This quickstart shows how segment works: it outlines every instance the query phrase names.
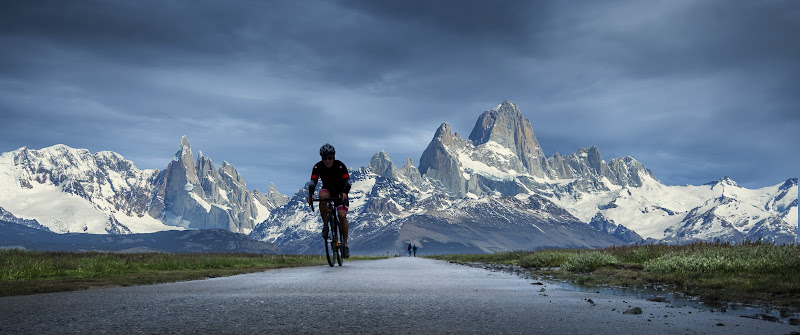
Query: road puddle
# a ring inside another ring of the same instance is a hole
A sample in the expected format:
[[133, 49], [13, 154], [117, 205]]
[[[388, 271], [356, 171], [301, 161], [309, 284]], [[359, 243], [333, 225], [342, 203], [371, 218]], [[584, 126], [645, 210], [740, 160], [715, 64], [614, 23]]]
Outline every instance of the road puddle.
[[800, 314], [787, 309], [778, 309], [771, 306], [755, 306], [738, 303], [714, 302], [701, 301], [698, 297], [688, 296], [670, 287], [658, 285], [650, 287], [632, 288], [628, 287], [598, 286], [583, 285], [571, 282], [561, 281], [550, 278], [532, 278], [530, 272], [518, 266], [496, 264], [474, 263], [466, 263], [465, 265], [482, 268], [492, 271], [500, 271], [515, 274], [527, 279], [545, 282], [565, 290], [629, 297], [664, 303], [676, 307], [688, 307], [731, 315], [768, 321], [796, 325], [800, 325]]
[[800, 317], [798, 313], [787, 310], [781, 310], [768, 306], [754, 306], [738, 303], [712, 302], [701, 301], [698, 297], [688, 296], [669, 287], [661, 286], [638, 288], [603, 286], [591, 286], [561, 281], [540, 279], [565, 290], [571, 291], [595, 293], [618, 296], [631, 297], [646, 300], [665, 303], [675, 307], [689, 307], [731, 315], [775, 322], [800, 325]]

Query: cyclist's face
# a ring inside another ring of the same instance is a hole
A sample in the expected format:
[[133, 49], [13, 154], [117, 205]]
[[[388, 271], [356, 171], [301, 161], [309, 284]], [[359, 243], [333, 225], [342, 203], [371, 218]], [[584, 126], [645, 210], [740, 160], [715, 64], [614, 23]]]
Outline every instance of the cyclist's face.
[[328, 156], [330, 157], [324, 157], [323, 160], [324, 165], [328, 168], [332, 167], [334, 161], [334, 157], [332, 156]]

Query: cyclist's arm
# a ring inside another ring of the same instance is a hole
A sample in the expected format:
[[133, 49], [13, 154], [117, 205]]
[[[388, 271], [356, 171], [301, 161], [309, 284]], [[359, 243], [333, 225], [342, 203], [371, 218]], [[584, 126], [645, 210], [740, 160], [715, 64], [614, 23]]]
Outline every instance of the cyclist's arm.
[[309, 182], [306, 185], [308, 189], [308, 200], [309, 204], [311, 204], [311, 200], [313, 197], [319, 177], [316, 170], [317, 167], [316, 164], [312, 170], [311, 178]]
[[342, 176], [342, 177], [344, 184], [342, 193], [344, 194], [344, 197], [347, 197], [351, 189], [352, 184], [348, 173], [346, 167], [345, 168], [345, 172]]
[[313, 197], [314, 192], [316, 188], [317, 182], [317, 180], [311, 179], [306, 185], [308, 189], [308, 195], [309, 197]]

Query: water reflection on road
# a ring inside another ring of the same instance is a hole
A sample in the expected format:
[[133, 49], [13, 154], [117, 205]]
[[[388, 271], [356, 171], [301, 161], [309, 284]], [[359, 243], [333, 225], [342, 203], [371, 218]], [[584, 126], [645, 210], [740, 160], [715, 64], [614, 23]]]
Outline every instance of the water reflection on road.
[[[718, 312], [730, 315], [777, 322], [788, 323], [792, 320], [800, 320], [800, 313], [787, 310], [780, 310], [772, 306], [756, 306], [738, 303], [700, 301], [699, 297], [686, 295], [669, 286], [657, 285], [649, 287], [632, 288], [628, 287], [584, 285], [550, 278], [535, 278], [540, 280], [568, 291], [597, 293], [618, 296], [628, 296], [634, 298], [666, 303], [675, 307], [691, 307], [707, 311]], [[470, 263], [466, 264], [475, 267], [482, 267], [489, 270], [513, 273], [526, 278], [531, 278], [530, 272], [518, 266], [492, 265], [480, 263]]]
[[664, 302], [676, 307], [690, 307], [737, 316], [774, 321], [780, 320], [785, 323], [789, 323], [789, 319], [796, 318], [798, 314], [785, 311], [783, 313], [779, 310], [770, 306], [759, 307], [736, 303], [714, 302], [705, 302], [694, 296], [688, 296], [669, 287], [664, 286], [660, 286], [640, 288], [635, 288], [608, 286], [593, 286], [583, 285], [562, 281], [550, 281], [553, 285], [557, 285], [566, 290], [581, 292], [591, 292], [610, 295], [621, 296], [628, 296], [636, 298], [659, 302]]

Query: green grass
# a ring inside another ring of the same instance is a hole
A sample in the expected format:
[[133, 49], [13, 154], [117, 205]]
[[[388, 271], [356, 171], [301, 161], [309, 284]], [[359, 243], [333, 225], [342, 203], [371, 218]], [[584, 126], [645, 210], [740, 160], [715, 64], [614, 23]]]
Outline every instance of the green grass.
[[[215, 254], [113, 253], [91, 252], [44, 252], [13, 250], [0, 250], [0, 296], [66, 291], [98, 287], [125, 286], [199, 279], [233, 275], [286, 267], [308, 266], [328, 264], [323, 256], [305, 255]], [[354, 257], [349, 260], [375, 259], [379, 257]]]
[[543, 268], [558, 267], [562, 264], [568, 261], [573, 254], [572, 252], [556, 250], [545, 250], [543, 251], [531, 253], [520, 258], [518, 264], [519, 265], [526, 268]]
[[613, 247], [595, 250], [575, 249], [544, 250], [532, 252], [521, 251], [500, 253], [493, 255], [443, 255], [430, 257], [458, 262], [478, 262], [516, 264], [528, 269], [532, 275], [571, 281], [582, 284], [627, 286], [670, 285], [690, 295], [698, 296], [708, 301], [714, 300], [749, 303], [765, 303], [800, 308], [800, 245], [776, 245], [768, 243], [727, 244], [723, 243], [694, 243], [686, 245], [650, 245]]

